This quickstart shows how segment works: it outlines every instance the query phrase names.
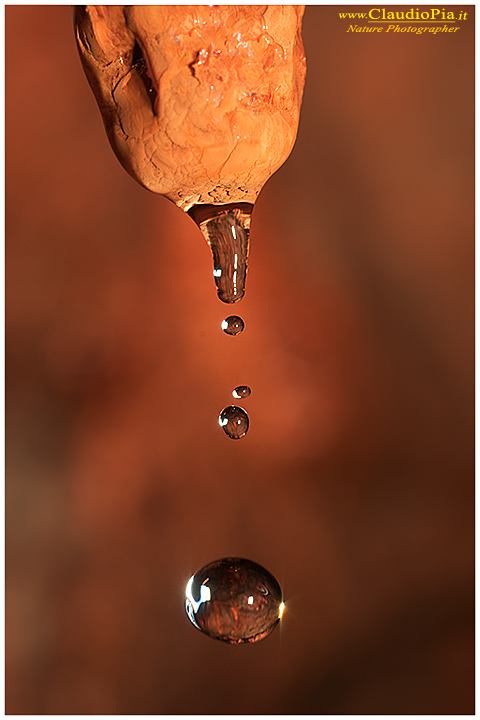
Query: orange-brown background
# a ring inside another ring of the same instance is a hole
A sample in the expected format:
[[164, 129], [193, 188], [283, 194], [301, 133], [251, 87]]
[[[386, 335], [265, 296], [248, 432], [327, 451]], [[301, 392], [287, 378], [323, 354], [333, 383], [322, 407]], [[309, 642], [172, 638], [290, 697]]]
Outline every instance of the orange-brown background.
[[[218, 327], [229, 309], [215, 298], [208, 247], [191, 220], [173, 205], [137, 186], [115, 160], [77, 55], [69, 6], [11, 6], [6, 8], [7, 304], [7, 713], [18, 714], [465, 714], [473, 712], [473, 7], [458, 33], [435, 36], [350, 34], [337, 14], [349, 6], [308, 6], [303, 23], [308, 72], [298, 140], [290, 159], [263, 189], [254, 214], [246, 298], [237, 308], [247, 324], [243, 335], [230, 339]], [[189, 576], [207, 562], [231, 553], [250, 558], [272, 570], [283, 586], [288, 606], [280, 629], [256, 646], [231, 647], [202, 636], [184, 616], [183, 593]], [[241, 442], [228, 441], [216, 421], [235, 384], [250, 384], [250, 432]]]

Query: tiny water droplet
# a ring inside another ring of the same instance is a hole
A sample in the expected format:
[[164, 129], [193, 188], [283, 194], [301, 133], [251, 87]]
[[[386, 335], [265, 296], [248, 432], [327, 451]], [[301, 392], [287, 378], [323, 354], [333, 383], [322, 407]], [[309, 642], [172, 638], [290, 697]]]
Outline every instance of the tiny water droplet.
[[252, 561], [234, 557], [229, 557], [208, 564], [191, 577], [187, 585], [185, 606], [188, 617], [196, 627], [210, 637], [232, 644], [253, 643], [265, 638], [277, 625], [283, 614], [284, 604], [282, 600], [282, 591], [276, 579], [263, 567]]
[[238, 316], [233, 315], [228, 317], [223, 320], [221, 325], [222, 329], [226, 334], [231, 335], [236, 335], [240, 333], [244, 330], [244, 323], [242, 319]]
[[250, 387], [246, 386], [237, 386], [232, 392], [233, 397], [240, 399], [250, 396], [251, 392], [251, 391]]
[[198, 204], [193, 206], [188, 212], [200, 229], [212, 251], [214, 268], [213, 273], [219, 299], [226, 303], [235, 303], [242, 299], [245, 291], [250, 223], [253, 207], [252, 203], [232, 203], [220, 205], [208, 205]]
[[219, 417], [219, 424], [227, 435], [232, 439], [239, 439], [245, 436], [249, 427], [249, 420], [248, 415], [244, 409], [234, 405], [230, 405], [222, 410]]

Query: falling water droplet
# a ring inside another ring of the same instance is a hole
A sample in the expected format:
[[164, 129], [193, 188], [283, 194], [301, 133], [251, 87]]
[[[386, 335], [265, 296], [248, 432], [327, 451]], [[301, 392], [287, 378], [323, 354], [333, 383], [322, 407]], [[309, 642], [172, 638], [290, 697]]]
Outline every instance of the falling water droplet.
[[226, 334], [231, 335], [236, 335], [242, 332], [244, 328], [244, 323], [242, 319], [238, 316], [233, 315], [228, 317], [223, 320], [221, 325], [222, 329]]
[[265, 569], [256, 563], [245, 559], [230, 557], [213, 562], [205, 566], [189, 579], [186, 590], [186, 611], [191, 622], [200, 630], [209, 636], [231, 644], [254, 643], [266, 637], [274, 628], [282, 617], [284, 606], [281, 589], [276, 579]]
[[188, 213], [200, 228], [212, 251], [214, 268], [213, 273], [217, 289], [218, 296], [224, 303], [235, 303], [242, 299], [245, 291], [245, 282], [247, 270], [248, 247], [251, 215], [253, 208], [253, 204], [247, 203], [234, 203], [219, 205], [206, 205], [198, 204], [193, 206]]
[[246, 386], [237, 386], [232, 392], [233, 397], [240, 399], [250, 396], [251, 392], [251, 391], [250, 387]]
[[222, 410], [219, 417], [219, 424], [227, 435], [232, 439], [239, 439], [245, 436], [249, 427], [249, 420], [248, 415], [244, 409], [234, 405], [230, 405]]

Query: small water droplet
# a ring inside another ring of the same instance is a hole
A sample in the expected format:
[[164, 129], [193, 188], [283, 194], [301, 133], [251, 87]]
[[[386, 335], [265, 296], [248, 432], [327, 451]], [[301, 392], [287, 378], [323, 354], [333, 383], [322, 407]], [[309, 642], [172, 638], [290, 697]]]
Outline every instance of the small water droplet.
[[275, 628], [282, 616], [284, 607], [281, 589], [276, 579], [263, 567], [252, 561], [234, 557], [229, 557], [211, 563], [205, 566], [189, 579], [186, 590], [186, 611], [191, 622], [206, 635], [231, 644], [254, 643], [264, 638]]
[[232, 439], [239, 439], [245, 436], [249, 427], [249, 420], [248, 415], [244, 409], [234, 405], [230, 405], [222, 410], [219, 417], [219, 424], [227, 435]]
[[251, 392], [251, 391], [250, 387], [246, 386], [237, 386], [232, 392], [233, 397], [240, 399], [250, 396]]
[[254, 205], [250, 203], [233, 203], [220, 205], [208, 205], [198, 204], [193, 206], [188, 213], [200, 228], [212, 251], [214, 268], [213, 273], [218, 295], [221, 301], [228, 303], [235, 303], [242, 299], [245, 291], [245, 284], [247, 269], [248, 247], [251, 215]]
[[240, 333], [244, 330], [244, 323], [242, 319], [238, 316], [233, 315], [228, 317], [223, 320], [221, 325], [222, 329], [226, 334], [231, 335], [236, 335]]

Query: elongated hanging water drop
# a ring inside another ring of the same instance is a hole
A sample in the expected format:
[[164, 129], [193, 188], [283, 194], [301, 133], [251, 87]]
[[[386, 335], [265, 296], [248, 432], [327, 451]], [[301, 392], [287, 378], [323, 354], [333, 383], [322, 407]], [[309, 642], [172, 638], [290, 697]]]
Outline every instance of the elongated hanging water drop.
[[200, 630], [210, 637], [232, 644], [253, 643], [265, 638], [277, 625], [283, 614], [284, 604], [282, 600], [282, 591], [276, 579], [263, 567], [252, 561], [234, 557], [229, 557], [208, 564], [191, 577], [186, 587], [186, 611], [191, 622]]
[[250, 387], [246, 386], [237, 386], [232, 392], [233, 397], [240, 399], [250, 396], [251, 392], [251, 391]]
[[253, 204], [247, 203], [234, 203], [221, 205], [194, 205], [188, 212], [199, 227], [212, 251], [214, 268], [213, 273], [219, 299], [226, 303], [234, 303], [240, 301], [244, 294], [247, 269], [248, 247], [251, 215], [253, 208]]
[[248, 415], [244, 409], [234, 405], [230, 405], [222, 410], [219, 417], [219, 424], [227, 435], [232, 439], [239, 439], [245, 436], [249, 427], [249, 420]]
[[239, 316], [233, 315], [228, 317], [223, 320], [221, 325], [222, 329], [226, 334], [231, 335], [236, 335], [240, 333], [244, 330], [244, 322]]

